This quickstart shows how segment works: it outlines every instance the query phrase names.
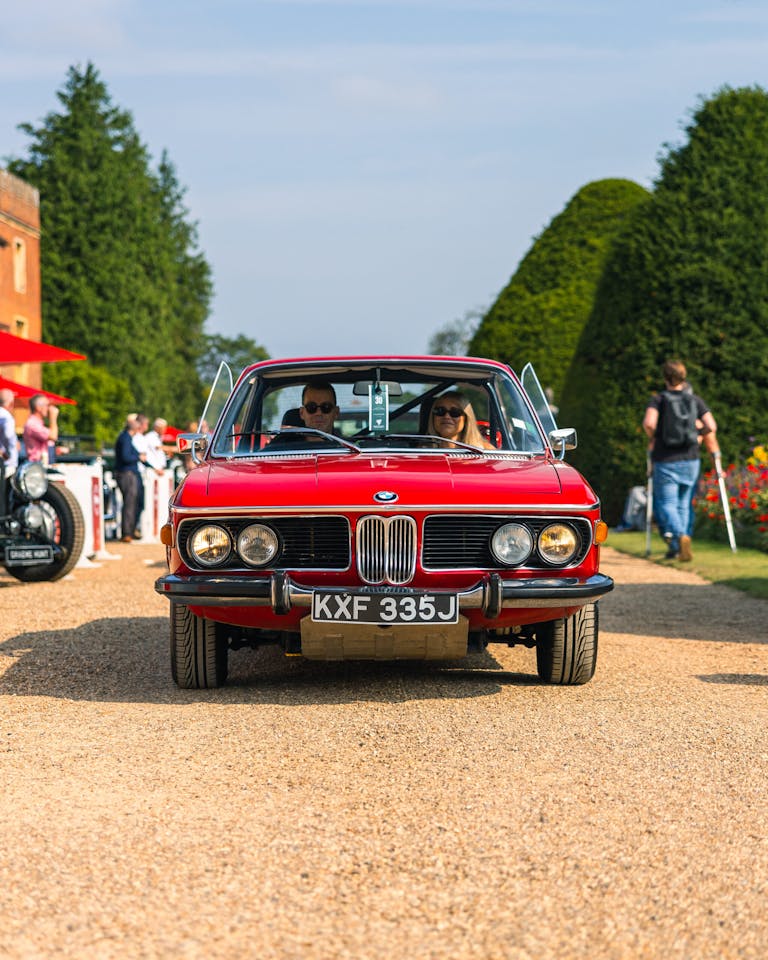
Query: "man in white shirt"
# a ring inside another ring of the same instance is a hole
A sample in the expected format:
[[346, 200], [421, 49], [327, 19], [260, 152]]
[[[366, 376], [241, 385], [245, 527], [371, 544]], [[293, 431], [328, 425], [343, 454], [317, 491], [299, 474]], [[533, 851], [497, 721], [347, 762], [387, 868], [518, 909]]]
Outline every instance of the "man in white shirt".
[[145, 504], [144, 478], [146, 474], [148, 455], [148, 448], [147, 439], [145, 435], [149, 424], [148, 418], [145, 414], [139, 413], [135, 415], [136, 431], [132, 437], [132, 444], [140, 456], [139, 471], [139, 481], [137, 497], [135, 527], [133, 535], [135, 539], [141, 539], [141, 518]]
[[153, 429], [147, 433], [144, 439], [147, 446], [147, 465], [153, 468], [158, 474], [162, 475], [167, 465], [167, 456], [163, 448], [162, 437], [167, 427], [167, 421], [161, 418], [156, 418], [153, 424]]

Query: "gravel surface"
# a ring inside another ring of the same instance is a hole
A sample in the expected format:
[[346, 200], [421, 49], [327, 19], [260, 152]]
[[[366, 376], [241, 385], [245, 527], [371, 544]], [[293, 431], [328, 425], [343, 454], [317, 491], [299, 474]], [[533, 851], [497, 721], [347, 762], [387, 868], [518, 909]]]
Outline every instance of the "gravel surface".
[[273, 649], [232, 655], [232, 684], [218, 691], [179, 691], [169, 679], [167, 604], [151, 587], [163, 567], [161, 546], [120, 544], [121, 558], [54, 584], [22, 585], [0, 574], [0, 958], [368, 958], [376, 960], [439, 958], [764, 958], [768, 950], [768, 829], [766, 825], [768, 604], [706, 583], [692, 574], [605, 551], [603, 569], [617, 579], [618, 589], [600, 602], [601, 648], [596, 677], [582, 688], [547, 687], [537, 683], [533, 651], [500, 648], [455, 665], [318, 663], [283, 658]]

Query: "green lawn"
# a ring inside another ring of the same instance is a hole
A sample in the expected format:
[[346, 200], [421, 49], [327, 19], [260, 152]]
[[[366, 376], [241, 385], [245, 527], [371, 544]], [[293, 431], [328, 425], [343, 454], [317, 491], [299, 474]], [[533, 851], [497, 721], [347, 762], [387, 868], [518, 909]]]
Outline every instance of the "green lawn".
[[[693, 560], [688, 563], [664, 560], [666, 545], [656, 531], [652, 534], [650, 560], [659, 564], [693, 571], [709, 581], [735, 588], [753, 596], [768, 599], [768, 553], [741, 547], [734, 554], [728, 545], [694, 538], [693, 543]], [[606, 545], [625, 553], [640, 557], [646, 557], [646, 536], [644, 532], [636, 531], [618, 533], [611, 530]]]

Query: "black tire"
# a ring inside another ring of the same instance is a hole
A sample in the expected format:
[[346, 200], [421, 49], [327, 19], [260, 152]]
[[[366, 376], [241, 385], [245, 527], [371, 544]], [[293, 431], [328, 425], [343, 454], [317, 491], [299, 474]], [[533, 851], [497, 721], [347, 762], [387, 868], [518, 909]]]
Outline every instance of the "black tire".
[[537, 643], [536, 647], [538, 676], [546, 683], [562, 685], [577, 685], [587, 683], [594, 675], [597, 660], [598, 644], [598, 612], [596, 603], [586, 605], [570, 617], [542, 624], [537, 631]]
[[186, 605], [172, 602], [170, 613], [170, 649], [172, 678], [179, 687], [185, 689], [203, 689], [219, 687], [226, 682], [228, 670], [228, 640], [215, 622], [193, 614]]
[[56, 581], [70, 572], [80, 558], [83, 549], [85, 534], [85, 524], [81, 509], [73, 493], [60, 483], [50, 483], [44, 496], [35, 502], [47, 505], [56, 514], [54, 541], [61, 549], [61, 555], [53, 563], [28, 566], [6, 566], [7, 572], [20, 581], [27, 582]]

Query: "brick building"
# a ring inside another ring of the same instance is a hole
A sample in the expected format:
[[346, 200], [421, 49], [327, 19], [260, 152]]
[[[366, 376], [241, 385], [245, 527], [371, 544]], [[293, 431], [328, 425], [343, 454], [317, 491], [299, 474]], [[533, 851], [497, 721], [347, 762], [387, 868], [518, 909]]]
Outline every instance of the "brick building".
[[[38, 341], [42, 339], [40, 265], [40, 218], [38, 190], [4, 170], [0, 169], [0, 330], [28, 339]], [[0, 355], [0, 374], [11, 380], [37, 388], [42, 385], [41, 364], [23, 364], [3, 365]], [[19, 425], [25, 421], [27, 413], [25, 405], [17, 401], [16, 420]]]

